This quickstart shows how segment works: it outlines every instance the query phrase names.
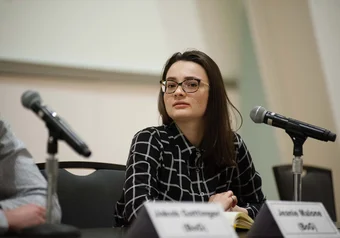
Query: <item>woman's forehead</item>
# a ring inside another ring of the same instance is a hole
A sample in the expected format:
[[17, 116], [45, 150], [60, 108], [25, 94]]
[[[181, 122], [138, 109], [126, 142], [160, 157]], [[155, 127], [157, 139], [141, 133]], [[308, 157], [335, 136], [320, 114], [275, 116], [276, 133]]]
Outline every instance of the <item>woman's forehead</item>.
[[174, 63], [169, 69], [166, 76], [166, 79], [177, 80], [183, 80], [187, 78], [195, 78], [199, 79], [203, 81], [208, 81], [208, 78], [206, 73], [203, 67], [200, 65], [196, 63], [189, 61], [179, 61], [175, 63]]

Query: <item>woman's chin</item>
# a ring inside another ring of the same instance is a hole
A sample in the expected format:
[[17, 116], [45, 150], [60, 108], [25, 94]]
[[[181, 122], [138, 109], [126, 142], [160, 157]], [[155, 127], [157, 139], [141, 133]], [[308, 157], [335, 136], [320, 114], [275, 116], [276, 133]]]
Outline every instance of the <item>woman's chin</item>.
[[178, 121], [189, 120], [193, 117], [189, 114], [187, 113], [177, 113], [171, 116], [171, 117], [174, 121]]
[[184, 121], [190, 121], [195, 118], [196, 118], [192, 113], [184, 112], [185, 111], [180, 112], [178, 111], [172, 115], [171, 114], [171, 118], [176, 122], [177, 120], [177, 122]]

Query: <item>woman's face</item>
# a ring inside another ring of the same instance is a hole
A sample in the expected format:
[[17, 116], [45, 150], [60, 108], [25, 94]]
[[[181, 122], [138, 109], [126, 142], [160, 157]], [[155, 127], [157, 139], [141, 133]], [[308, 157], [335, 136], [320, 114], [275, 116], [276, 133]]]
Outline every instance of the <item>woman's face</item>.
[[[169, 94], [165, 92], [164, 95], [164, 101], [166, 110], [169, 116], [176, 122], [182, 121], [186, 122], [194, 120], [198, 121], [202, 120], [207, 106], [209, 94], [209, 82], [208, 77], [203, 67], [193, 62], [187, 61], [178, 61], [169, 68], [166, 77], [167, 90], [173, 90], [176, 86], [176, 82], [179, 83], [185, 81], [182, 86], [178, 86], [174, 93]], [[197, 86], [198, 81], [200, 81], [198, 91], [190, 93], [190, 91], [194, 91]]]

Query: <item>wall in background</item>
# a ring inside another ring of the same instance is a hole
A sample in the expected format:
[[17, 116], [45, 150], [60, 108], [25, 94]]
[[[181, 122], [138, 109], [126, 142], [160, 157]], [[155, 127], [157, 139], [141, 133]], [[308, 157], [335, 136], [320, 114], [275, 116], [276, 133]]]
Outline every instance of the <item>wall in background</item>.
[[[133, 136], [137, 131], [150, 126], [157, 126], [161, 124], [157, 108], [157, 100], [159, 89], [158, 82], [152, 84], [119, 82], [115, 81], [91, 80], [68, 78], [22, 75], [0, 75], [0, 115], [10, 122], [18, 137], [24, 141], [34, 156], [35, 162], [43, 162], [46, 158], [47, 130], [43, 122], [32, 112], [22, 107], [20, 100], [22, 93], [28, 89], [33, 89], [38, 91], [45, 103], [55, 110], [58, 114], [66, 120], [70, 125], [87, 144], [94, 153], [89, 160], [113, 163], [125, 164], [127, 159], [131, 141]], [[84, 160], [70, 149], [64, 142], [60, 142], [58, 157], [61, 161], [76, 160]], [[237, 89], [227, 85], [229, 95], [235, 104], [239, 107]]]
[[263, 86], [261, 75], [259, 70], [252, 37], [250, 31], [247, 17], [245, 11], [243, 11], [242, 18], [242, 47], [241, 76], [239, 82], [240, 106], [244, 121], [241, 131], [248, 148], [253, 158], [256, 168], [259, 172], [263, 180], [263, 190], [268, 200], [269, 199], [274, 200], [278, 199], [278, 195], [272, 167], [281, 163], [281, 156], [279, 152], [278, 147], [273, 128], [265, 125], [257, 125], [249, 118], [250, 111], [256, 106], [260, 106], [267, 107], [267, 100]]
[[[334, 0], [323, 1], [309, 0], [309, 8], [316, 42], [321, 61], [321, 66], [323, 70], [325, 79], [326, 81], [330, 104], [335, 119], [335, 123], [337, 127], [337, 131], [340, 132], [340, 109], [339, 105], [340, 99], [339, 93], [340, 87], [340, 69], [339, 65], [340, 59], [340, 32], [339, 28], [340, 18], [340, 1]], [[339, 138], [337, 143], [340, 143]]]
[[[132, 136], [142, 128], [160, 123], [157, 108], [158, 83], [160, 73], [167, 58], [175, 52], [191, 48], [195, 48], [205, 51], [217, 62], [221, 69], [232, 98], [238, 103], [235, 82], [239, 75], [240, 52], [239, 35], [240, 31], [238, 18], [239, 11], [235, 9], [235, 1], [221, 1], [217, 0], [203, 1], [188, 0], [160, 1], [155, 0], [139, 1], [131, 1], [79, 0], [58, 2], [51, 0], [39, 2], [33, 0], [21, 1], [0, 1], [0, 79], [0, 112], [10, 122], [17, 133], [27, 144], [38, 162], [46, 158], [46, 147], [47, 132], [42, 122], [34, 115], [22, 107], [20, 101], [21, 94], [29, 88], [39, 91], [44, 101], [65, 118], [93, 150], [93, 161], [108, 161], [125, 164]], [[59, 160], [75, 160], [82, 159], [61, 142]]]
[[[322, 59], [319, 54], [310, 13], [309, 0], [288, 0], [282, 1], [260, 0], [255, 1], [246, 0], [247, 13], [254, 42], [264, 91], [270, 110], [283, 115], [301, 120], [337, 132], [335, 120], [331, 105], [327, 82], [322, 66]], [[340, 174], [335, 172], [340, 170], [340, 164], [338, 159], [340, 152], [339, 144], [330, 142], [327, 143], [308, 138], [304, 145], [304, 164], [328, 168], [334, 170], [333, 174], [336, 204], [340, 205], [340, 189], [337, 185], [340, 181]], [[293, 142], [284, 130], [272, 128], [276, 133], [281, 163], [290, 165], [293, 157]], [[339, 205], [336, 211], [339, 217], [340, 211]]]
[[155, 0], [139, 1], [74, 0], [70, 1], [56, 1], [52, 0], [36, 1], [31, 0], [23, 1], [14, 0], [12, 1], [0, 1], [0, 59], [8, 61], [36, 63], [47, 65], [67, 66], [77, 68], [85, 68], [101, 70], [159, 75], [165, 61], [173, 52], [182, 51], [188, 48], [195, 48], [205, 51], [218, 63], [225, 78], [235, 80], [239, 75], [239, 23], [237, 19], [238, 12], [234, 10], [234, 6], [237, 1], [228, 1], [212, 0], [206, 1], [184, 0], [162, 1]]
[[[50, 0], [39, 2], [31, 0], [0, 1], [0, 114], [10, 121], [17, 135], [24, 140], [38, 163], [46, 159], [47, 130], [36, 116], [22, 107], [20, 101], [21, 94], [28, 89], [38, 90], [45, 102], [63, 116], [87, 143], [94, 152], [91, 160], [125, 164], [132, 136], [142, 128], [160, 123], [157, 108], [157, 100], [159, 75], [166, 60], [172, 53], [189, 48], [197, 48], [206, 52], [218, 63], [226, 80], [228, 92], [235, 104], [240, 107], [245, 121], [240, 133], [244, 138], [253, 156], [256, 167], [262, 174], [264, 189], [269, 199], [277, 199], [271, 167], [278, 163], [291, 163], [292, 153], [292, 143], [284, 131], [263, 125], [254, 125], [247, 116], [254, 105], [262, 105], [273, 111], [334, 130], [336, 126], [329, 102], [336, 103], [335, 94], [329, 99], [328, 94], [330, 90], [337, 91], [337, 81], [326, 85], [323, 70], [327, 70], [327, 81], [336, 73], [335, 68], [329, 69], [325, 59], [319, 58], [318, 51], [327, 59], [337, 59], [335, 54], [329, 55], [330, 48], [324, 47], [331, 42], [328, 33], [319, 29], [325, 8], [319, 9], [313, 18], [317, 23], [311, 24], [308, 0], [296, 0], [275, 1], [267, 0], [245, 1], [250, 33], [239, 1], [202, 0], [146, 1], [103, 1], [79, 0], [58, 2]], [[339, 152], [337, 145], [308, 140], [305, 149], [305, 163], [338, 169], [340, 165], [335, 159]], [[82, 160], [62, 142], [59, 155], [60, 160]], [[339, 176], [335, 174], [335, 186], [340, 180]], [[314, 30], [320, 38], [316, 43]]]

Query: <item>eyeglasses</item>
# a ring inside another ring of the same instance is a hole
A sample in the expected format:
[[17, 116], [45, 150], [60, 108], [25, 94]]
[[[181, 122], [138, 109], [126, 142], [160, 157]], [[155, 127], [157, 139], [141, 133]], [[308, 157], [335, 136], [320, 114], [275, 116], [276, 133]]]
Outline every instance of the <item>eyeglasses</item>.
[[171, 94], [175, 92], [177, 90], [178, 86], [181, 86], [184, 92], [189, 93], [193, 93], [197, 91], [198, 91], [199, 88], [201, 83], [206, 85], [208, 86], [210, 85], [206, 83], [201, 81], [200, 79], [194, 78], [189, 78], [191, 79], [186, 79], [180, 83], [176, 83], [178, 82], [172, 80], [160, 81], [163, 93]]

